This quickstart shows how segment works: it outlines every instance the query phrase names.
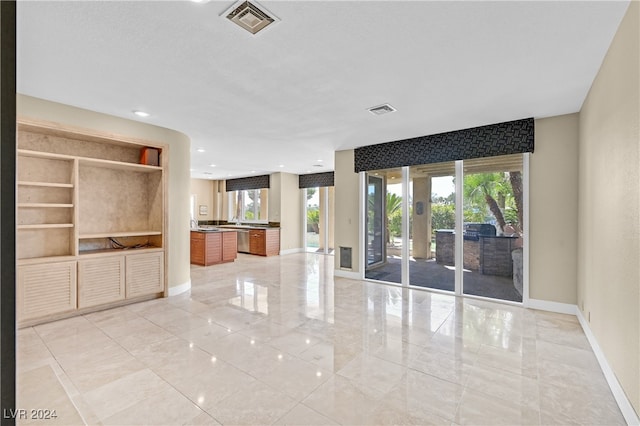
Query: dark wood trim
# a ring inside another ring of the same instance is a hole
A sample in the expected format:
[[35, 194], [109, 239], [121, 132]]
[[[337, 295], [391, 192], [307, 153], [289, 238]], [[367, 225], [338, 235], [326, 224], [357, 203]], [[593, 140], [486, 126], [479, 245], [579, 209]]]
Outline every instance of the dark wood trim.
[[0, 376], [0, 397], [2, 412], [2, 425], [14, 425], [16, 404], [16, 319], [15, 315], [16, 273], [15, 245], [16, 239], [15, 221], [16, 163], [16, 1], [0, 1], [0, 41], [1, 45], [0, 60], [0, 218]]

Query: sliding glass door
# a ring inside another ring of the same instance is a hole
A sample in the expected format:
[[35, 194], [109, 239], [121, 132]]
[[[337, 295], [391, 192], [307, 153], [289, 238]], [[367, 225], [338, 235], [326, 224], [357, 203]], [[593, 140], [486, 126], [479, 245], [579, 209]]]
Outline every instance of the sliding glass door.
[[402, 169], [394, 169], [374, 171], [368, 175], [367, 223], [367, 267], [365, 273], [366, 278], [396, 283], [402, 283], [402, 262], [404, 245], [409, 243], [403, 234], [402, 185]]
[[456, 200], [455, 181], [455, 162], [447, 162], [427, 165], [415, 166], [410, 167], [410, 198], [412, 202], [411, 226], [412, 236], [412, 249], [410, 254], [409, 271], [409, 281], [410, 285], [454, 292], [455, 286], [455, 256], [456, 250], [455, 227]]
[[523, 286], [522, 280], [524, 223], [523, 200], [523, 181], [522, 177], [523, 165], [522, 155], [507, 156], [464, 161], [463, 195], [464, 231], [464, 294], [468, 294], [506, 300], [521, 302]]
[[386, 219], [384, 214], [385, 208], [385, 180], [383, 176], [368, 174], [367, 179], [366, 224], [366, 262], [367, 270], [374, 266], [380, 265], [385, 262], [386, 254], [386, 249], [385, 240], [386, 236], [384, 223]]
[[304, 191], [306, 203], [305, 204], [306, 222], [304, 234], [305, 244], [305, 248], [307, 252], [312, 252], [328, 254], [332, 254], [334, 250], [333, 238], [334, 234], [334, 186], [329, 187], [321, 187], [305, 188]]
[[524, 203], [525, 195], [523, 154], [511, 155], [453, 162], [439, 163], [368, 172], [366, 176], [366, 259], [365, 278], [368, 279], [517, 302], [523, 302], [523, 277]]

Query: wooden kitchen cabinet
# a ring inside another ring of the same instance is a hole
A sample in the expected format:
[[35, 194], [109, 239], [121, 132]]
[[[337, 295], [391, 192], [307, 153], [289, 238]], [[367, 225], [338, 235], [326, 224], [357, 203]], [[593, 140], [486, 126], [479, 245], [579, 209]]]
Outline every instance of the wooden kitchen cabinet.
[[234, 261], [237, 256], [237, 233], [233, 231], [204, 232], [196, 231], [191, 231], [191, 263], [198, 265], [205, 266]]
[[229, 262], [234, 261], [237, 257], [237, 232], [222, 232], [222, 262]]
[[280, 233], [279, 229], [250, 229], [249, 248], [250, 254], [266, 256], [278, 255], [280, 250]]
[[201, 232], [197, 232], [191, 231], [190, 236], [190, 264], [205, 265], [205, 234]]

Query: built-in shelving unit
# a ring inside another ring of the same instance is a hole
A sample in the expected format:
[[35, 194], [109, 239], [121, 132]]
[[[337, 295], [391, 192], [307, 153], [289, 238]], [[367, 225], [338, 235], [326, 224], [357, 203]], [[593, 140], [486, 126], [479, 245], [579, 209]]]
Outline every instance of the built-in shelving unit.
[[[165, 220], [167, 147], [161, 144], [115, 135], [64, 127], [53, 123], [18, 120], [17, 210], [18, 320], [20, 325], [29, 325], [133, 300], [166, 295], [165, 269], [166, 246], [166, 225]], [[142, 149], [158, 149], [160, 163], [156, 165], [140, 164]]]

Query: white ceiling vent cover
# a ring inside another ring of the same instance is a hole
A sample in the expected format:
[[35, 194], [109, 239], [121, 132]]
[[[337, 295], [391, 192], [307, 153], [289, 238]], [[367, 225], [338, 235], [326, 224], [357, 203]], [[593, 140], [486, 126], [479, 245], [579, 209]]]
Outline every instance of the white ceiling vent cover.
[[397, 110], [389, 104], [384, 104], [382, 105], [377, 106], [369, 108], [368, 107], [368, 111], [376, 115], [380, 115], [388, 113], [394, 112]]
[[265, 10], [262, 6], [258, 7], [255, 2], [245, 1], [239, 1], [226, 11], [222, 15], [242, 28], [248, 31], [252, 34], [255, 34], [278, 20], [277, 18]]

